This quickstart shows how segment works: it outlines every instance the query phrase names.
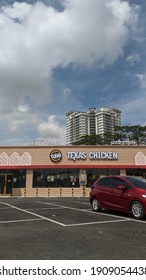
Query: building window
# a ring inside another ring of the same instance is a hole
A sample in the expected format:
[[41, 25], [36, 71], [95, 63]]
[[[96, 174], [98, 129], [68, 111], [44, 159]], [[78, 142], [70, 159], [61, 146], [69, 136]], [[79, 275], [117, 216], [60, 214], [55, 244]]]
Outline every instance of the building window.
[[60, 168], [62, 169], [35, 169], [33, 172], [33, 188], [37, 187], [48, 188], [64, 188], [79, 187], [79, 169], [64, 169]]
[[99, 177], [111, 175], [120, 175], [120, 169], [115, 169], [117, 168], [111, 169], [108, 168], [104, 169], [86, 169], [87, 175], [87, 187], [89, 187], [89, 189], [92, 185]]
[[[57, 169], [37, 169], [33, 170], [33, 188], [76, 188], [80, 187], [79, 183], [79, 179], [80, 169], [66, 169], [61, 168]], [[109, 175], [117, 175], [121, 174], [119, 169], [85, 169], [87, 174], [87, 183], [86, 187], [91, 187], [91, 186], [99, 177]]]
[[13, 187], [16, 188], [22, 188], [26, 187], [26, 170], [14, 170], [13, 173], [13, 177], [14, 175], [13, 180]]
[[132, 168], [134, 169], [130, 168], [132, 169], [126, 169], [126, 175], [130, 176], [128, 175], [133, 176], [144, 177], [145, 179], [146, 169]]

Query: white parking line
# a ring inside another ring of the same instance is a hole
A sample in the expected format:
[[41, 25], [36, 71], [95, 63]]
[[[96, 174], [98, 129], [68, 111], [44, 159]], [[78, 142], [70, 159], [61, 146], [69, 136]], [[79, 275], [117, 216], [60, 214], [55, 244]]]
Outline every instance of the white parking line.
[[130, 219], [133, 221], [140, 223], [145, 223], [146, 225], [146, 219], [145, 221], [143, 220]]
[[[43, 207], [39, 208], [26, 208], [25, 210], [29, 211], [32, 210], [53, 210], [60, 209], [60, 207]], [[1, 208], [0, 207], [0, 209], [1, 209]]]
[[[8, 206], [6, 209], [8, 209], [8, 207], [18, 210], [22, 212], [27, 213], [34, 216], [38, 217], [38, 219], [32, 219], [16, 220], [4, 221], [0, 221], [0, 224], [10, 223], [31, 221], [40, 220], [46, 220], [51, 222], [62, 226], [65, 227], [81, 226], [86, 225], [103, 224], [123, 222], [130, 221], [142, 223], [146, 223], [146, 221], [131, 219], [133, 218], [128, 218], [120, 216], [118, 216], [118, 219], [114, 220], [104, 221], [91, 222], [83, 223], [65, 224], [61, 223], [46, 217], [32, 212], [27, 209], [23, 209], [4, 202], [0, 202], [0, 204], [2, 204]], [[110, 217], [117, 218], [117, 216], [117, 215], [110, 214], [99, 212], [95, 212], [92, 210], [88, 210], [76, 208], [72, 207], [64, 206], [57, 204], [46, 202], [39, 201], [39, 203], [49, 205], [54, 207], [48, 208], [37, 208], [37, 210], [43, 209], [48, 210], [52, 209], [57, 210], [61, 208], [62, 209], [68, 209], [92, 214]], [[34, 209], [29, 209], [32, 210], [36, 210]], [[4, 207], [3, 208], [4, 210]]]
[[[88, 210], [76, 208], [72, 207], [64, 206], [52, 203], [42, 202], [40, 200], [40, 203], [49, 204], [53, 206], [54, 205], [55, 207], [55, 205], [61, 208], [66, 208], [72, 210], [78, 211], [85, 212], [92, 214], [94, 214], [104, 216], [112, 217], [117, 218], [117, 215], [109, 214], [101, 212], [96, 212], [91, 209], [92, 210]], [[122, 216], [118, 216], [118, 218], [122, 219], [119, 221], [130, 221], [142, 223], [146, 223], [146, 221], [141, 220], [137, 220], [133, 218], [127, 218]], [[105, 223], [107, 222], [108, 224], [108, 221], [105, 221]], [[96, 222], [99, 223], [101, 222]]]
[[[52, 205], [56, 206], [54, 205], [61, 207], [59, 208], [64, 208], [64, 209], [66, 208], [72, 210], [83, 212], [85, 212], [96, 215], [100, 215], [104, 216], [115, 217], [117, 218], [117, 215], [103, 213], [101, 212], [96, 212], [92, 210], [81, 209], [72, 207], [64, 206], [56, 204], [44, 202], [39, 202], [41, 203], [48, 204], [54, 206]], [[119, 216], [118, 217], [125, 220], [132, 220], [130, 219], [125, 217]]]
[[35, 218], [37, 219], [25, 219], [21, 220], [23, 219], [19, 220], [14, 220], [4, 221], [0, 221], [0, 224], [15, 223], [20, 222], [24, 222], [35, 221], [42, 220], [42, 218], [37, 218], [39, 219]]
[[18, 210], [22, 212], [27, 213], [32, 215], [43, 219], [44, 220], [46, 220], [59, 225], [64, 226], [66, 226], [64, 224], [51, 219], [45, 217], [41, 215], [39, 215], [35, 213], [22, 209], [7, 203], [1, 202], [0, 203], [8, 206], [14, 209]]
[[113, 223], [118, 222], [126, 222], [130, 220], [131, 222], [131, 219], [127, 220], [129, 219], [125, 220], [124, 218], [124, 220], [120, 219], [119, 221], [119, 219], [117, 220], [104, 221], [92, 222], [84, 223], [70, 224], [66, 225], [66, 227], [78, 226], [83, 225], [81, 226], [86, 225], [101, 224]]

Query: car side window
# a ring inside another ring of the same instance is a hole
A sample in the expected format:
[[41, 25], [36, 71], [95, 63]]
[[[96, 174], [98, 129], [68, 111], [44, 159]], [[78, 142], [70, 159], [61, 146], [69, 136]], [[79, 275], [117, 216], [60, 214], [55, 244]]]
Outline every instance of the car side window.
[[118, 187], [119, 186], [123, 186], [127, 188], [125, 189], [129, 189], [130, 187], [125, 181], [119, 178], [113, 178], [112, 181], [112, 187], [117, 189]]
[[98, 183], [99, 186], [106, 187], [108, 188], [111, 187], [111, 178], [104, 178], [100, 179], [100, 181]]

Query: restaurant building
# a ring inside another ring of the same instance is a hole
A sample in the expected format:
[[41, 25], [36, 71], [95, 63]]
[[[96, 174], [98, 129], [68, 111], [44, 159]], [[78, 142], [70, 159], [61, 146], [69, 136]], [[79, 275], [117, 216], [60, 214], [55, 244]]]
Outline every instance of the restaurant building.
[[107, 175], [134, 175], [142, 177], [146, 177], [146, 146], [126, 145], [112, 145], [108, 146], [36, 146], [4, 147], [0, 147], [0, 195], [5, 196], [41, 197], [56, 197], [60, 196], [65, 197], [76, 197], [89, 196], [90, 188], [97, 178]]

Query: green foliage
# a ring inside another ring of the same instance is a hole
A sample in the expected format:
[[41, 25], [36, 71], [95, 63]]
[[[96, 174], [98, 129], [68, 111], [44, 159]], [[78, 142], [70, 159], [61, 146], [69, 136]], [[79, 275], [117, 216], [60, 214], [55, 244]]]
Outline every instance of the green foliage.
[[111, 133], [105, 133], [101, 135], [97, 134], [99, 135], [94, 134], [92, 135], [83, 135], [79, 140], [79, 141], [74, 142], [73, 145], [110, 145], [112, 141], [116, 141], [120, 140], [121, 141], [125, 141], [127, 140], [132, 141], [137, 145], [146, 144], [146, 126], [135, 125], [133, 126], [119, 126], [115, 127], [115, 130], [114, 135]]
[[98, 135], [95, 134], [91, 135], [83, 135], [80, 139], [80, 140], [73, 143], [73, 145], [102, 145], [102, 143], [103, 139], [102, 139], [101, 135]]
[[142, 144], [146, 144], [146, 126], [135, 125], [133, 126], [125, 126], [115, 127], [115, 132], [114, 137], [115, 139], [113, 140], [122, 140], [120, 141], [126, 140], [133, 141], [138, 145]]

